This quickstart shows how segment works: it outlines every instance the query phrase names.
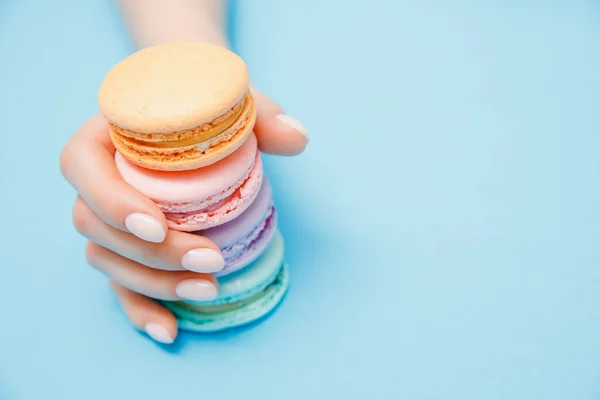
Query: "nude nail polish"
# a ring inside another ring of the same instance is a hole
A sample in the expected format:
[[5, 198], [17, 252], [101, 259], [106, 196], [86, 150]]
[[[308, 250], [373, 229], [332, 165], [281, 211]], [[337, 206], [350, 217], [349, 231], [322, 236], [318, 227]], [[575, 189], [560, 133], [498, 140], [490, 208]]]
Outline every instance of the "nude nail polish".
[[211, 281], [203, 279], [188, 279], [180, 282], [176, 288], [176, 293], [181, 299], [196, 301], [208, 301], [217, 297], [217, 288]]
[[222, 270], [225, 264], [225, 261], [222, 255], [218, 252], [209, 248], [199, 248], [188, 251], [182, 258], [181, 263], [183, 268], [196, 272], [203, 273], [214, 273]]
[[159, 243], [165, 240], [166, 234], [165, 230], [158, 220], [149, 215], [141, 213], [132, 213], [125, 218], [125, 225], [129, 232], [143, 240], [150, 242]]
[[280, 114], [275, 117], [275, 118], [286, 125], [296, 130], [302, 134], [306, 139], [307, 143], [309, 141], [309, 137], [306, 129], [302, 123], [296, 119], [286, 114]]
[[166, 328], [158, 323], [150, 322], [145, 325], [145, 332], [154, 340], [161, 343], [168, 344], [173, 343], [174, 339], [168, 332]]

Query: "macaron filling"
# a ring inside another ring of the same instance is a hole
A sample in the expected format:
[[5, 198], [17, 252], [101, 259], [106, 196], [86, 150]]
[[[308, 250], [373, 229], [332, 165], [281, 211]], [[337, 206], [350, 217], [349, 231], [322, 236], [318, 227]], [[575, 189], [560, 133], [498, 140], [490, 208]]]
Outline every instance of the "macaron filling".
[[225, 113], [208, 122], [194, 128], [166, 133], [147, 133], [134, 131], [120, 127], [113, 123], [109, 124], [110, 128], [113, 133], [126, 138], [129, 138], [132, 143], [154, 147], [172, 148], [189, 146], [197, 144], [212, 138], [224, 132], [229, 128], [233, 126], [247, 108], [250, 101], [251, 94], [247, 91], [240, 101], [235, 104], [232, 108]]
[[242, 301], [237, 302], [228, 304], [224, 304], [215, 306], [209, 306], [187, 305], [181, 305], [189, 310], [205, 314], [214, 314], [223, 312], [232, 311], [237, 309], [256, 300], [262, 296], [263, 292], [259, 292], [249, 298]]
[[[211, 122], [208, 129], [206, 124], [190, 130], [167, 133], [139, 133], [138, 137], [133, 138], [119, 133], [117, 128], [114, 124], [109, 128], [111, 139], [118, 151], [131, 162], [139, 166], [155, 170], [192, 170], [215, 163], [233, 152], [246, 141], [252, 132], [256, 117], [256, 111], [252, 95], [248, 91], [243, 99], [241, 111], [230, 110], [231, 114], [216, 123]], [[137, 132], [126, 131], [132, 134], [138, 134]]]

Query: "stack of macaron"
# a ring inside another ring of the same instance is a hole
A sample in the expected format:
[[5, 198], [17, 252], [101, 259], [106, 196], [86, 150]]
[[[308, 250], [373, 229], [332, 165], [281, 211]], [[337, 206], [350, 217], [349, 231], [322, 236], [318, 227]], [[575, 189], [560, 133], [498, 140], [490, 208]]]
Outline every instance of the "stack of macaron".
[[117, 64], [106, 76], [99, 90], [100, 110], [109, 122], [111, 139], [116, 149], [115, 162], [124, 180], [154, 201], [165, 215], [170, 229], [200, 234], [213, 240], [220, 248], [225, 261], [224, 269], [215, 272], [219, 284], [218, 295], [214, 300], [202, 302], [186, 301], [163, 302], [176, 315], [180, 328], [202, 332], [217, 331], [246, 324], [267, 315], [282, 300], [289, 283], [288, 269], [284, 262], [283, 240], [277, 229], [277, 216], [273, 203], [272, 189], [264, 175], [261, 159], [253, 131], [256, 113], [246, 66], [241, 58], [223, 47], [197, 42], [179, 42], [148, 48], [134, 54]]

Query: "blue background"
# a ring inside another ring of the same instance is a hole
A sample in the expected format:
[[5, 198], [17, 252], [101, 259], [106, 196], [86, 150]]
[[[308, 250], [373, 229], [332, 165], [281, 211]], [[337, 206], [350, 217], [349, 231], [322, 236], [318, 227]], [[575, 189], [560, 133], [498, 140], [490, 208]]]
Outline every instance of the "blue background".
[[59, 175], [58, 156], [65, 141], [96, 109], [96, 91], [106, 71], [133, 50], [111, 1], [0, 1], [0, 117], [3, 141], [0, 150], [2, 233], [0, 257], [0, 399], [183, 399], [599, 399], [600, 387], [600, 7], [595, 1], [262, 1], [238, 1], [233, 10], [235, 49], [247, 60], [255, 84], [308, 126], [311, 136], [310, 149], [295, 159], [267, 157], [267, 168], [275, 188], [293, 281], [287, 300], [271, 318], [250, 328], [207, 337], [184, 333], [173, 347], [158, 346], [128, 325], [102, 276], [84, 265], [83, 243], [71, 227], [70, 210], [75, 194]]

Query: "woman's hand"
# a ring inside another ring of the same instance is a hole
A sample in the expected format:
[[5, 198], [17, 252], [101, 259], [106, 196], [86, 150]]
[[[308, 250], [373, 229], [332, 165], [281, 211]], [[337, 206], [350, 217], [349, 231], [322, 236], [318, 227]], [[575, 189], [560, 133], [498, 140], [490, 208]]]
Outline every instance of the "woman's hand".
[[[73, 210], [73, 220], [76, 230], [87, 238], [86, 257], [90, 265], [102, 272], [111, 280], [112, 287], [126, 315], [135, 327], [146, 332], [154, 339], [163, 343], [172, 343], [178, 332], [175, 318], [168, 310], [152, 299], [171, 300], [209, 300], [216, 296], [218, 288], [217, 280], [210, 274], [223, 268], [224, 260], [217, 245], [209, 239], [193, 234], [168, 230], [164, 215], [152, 201], [122, 180], [114, 162], [115, 149], [110, 141], [107, 121], [100, 115], [95, 115], [79, 129], [64, 148], [60, 161], [62, 173], [78, 193]], [[295, 155], [303, 151], [308, 141], [305, 129], [300, 122], [284, 114], [279, 106], [262, 94], [253, 89], [257, 110], [255, 130], [261, 151], [272, 154]]]

